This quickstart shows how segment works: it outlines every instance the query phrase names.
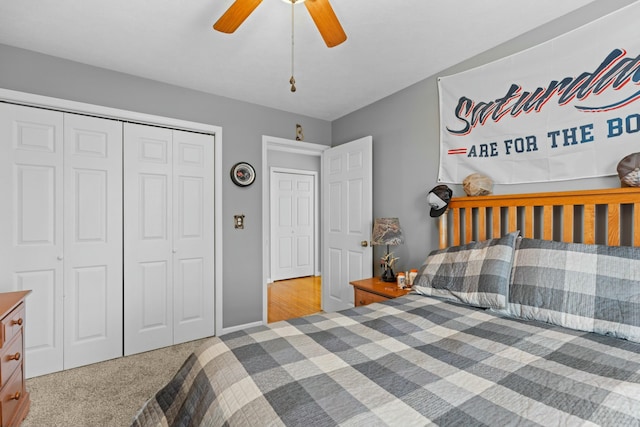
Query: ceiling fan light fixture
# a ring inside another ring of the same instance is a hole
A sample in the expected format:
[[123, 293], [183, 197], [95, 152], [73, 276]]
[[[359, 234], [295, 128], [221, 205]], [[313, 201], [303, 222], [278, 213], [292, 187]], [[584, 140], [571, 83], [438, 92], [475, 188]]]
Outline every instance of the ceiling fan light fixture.
[[[323, 39], [328, 47], [334, 47], [346, 41], [347, 37], [329, 1], [330, 0], [282, 0], [294, 6], [298, 3], [304, 3]], [[234, 2], [212, 27], [216, 30], [225, 33], [233, 33], [263, 0], [235, 0]]]
[[[294, 75], [294, 6], [298, 3], [305, 3], [306, 8], [320, 33], [327, 46], [331, 48], [344, 42], [347, 37], [335, 13], [328, 0], [310, 0], [305, 2], [305, 0], [282, 0], [286, 3], [291, 4], [291, 77], [289, 82], [291, 85], [291, 93], [296, 91]], [[263, 0], [235, 0], [234, 2], [212, 27], [216, 30], [225, 33], [233, 33]]]

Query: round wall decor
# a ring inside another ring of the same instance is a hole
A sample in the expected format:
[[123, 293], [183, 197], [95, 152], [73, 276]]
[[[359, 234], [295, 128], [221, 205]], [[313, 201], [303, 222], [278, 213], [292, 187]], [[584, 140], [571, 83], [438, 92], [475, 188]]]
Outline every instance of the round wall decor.
[[249, 163], [243, 162], [239, 162], [234, 165], [231, 169], [230, 173], [231, 179], [236, 185], [241, 186], [249, 186], [254, 182], [256, 173], [253, 167]]

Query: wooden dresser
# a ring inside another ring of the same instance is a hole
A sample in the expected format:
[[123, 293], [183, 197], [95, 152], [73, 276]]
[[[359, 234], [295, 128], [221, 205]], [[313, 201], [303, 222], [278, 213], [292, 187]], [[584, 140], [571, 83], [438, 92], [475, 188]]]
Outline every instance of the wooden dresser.
[[24, 376], [24, 349], [25, 297], [32, 291], [18, 291], [16, 292], [0, 293], [0, 415], [1, 427], [14, 426], [19, 426], [26, 416], [29, 410], [30, 404], [29, 394], [26, 390]]

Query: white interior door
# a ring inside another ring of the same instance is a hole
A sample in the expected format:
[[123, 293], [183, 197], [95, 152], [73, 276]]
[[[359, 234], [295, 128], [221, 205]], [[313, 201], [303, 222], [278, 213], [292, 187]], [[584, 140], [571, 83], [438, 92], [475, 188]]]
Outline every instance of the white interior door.
[[125, 254], [125, 304], [124, 353], [127, 355], [214, 335], [215, 244], [214, 225], [214, 136], [142, 125], [125, 124], [124, 168]]
[[172, 131], [164, 128], [125, 123], [124, 142], [124, 293], [124, 354], [128, 355], [170, 345], [173, 341], [173, 255], [172, 236], [173, 213], [172, 207], [173, 194], [173, 169]]
[[64, 164], [64, 254], [64, 369], [80, 366], [122, 356], [122, 278], [122, 123], [118, 121], [65, 113], [64, 124], [65, 157]]
[[26, 377], [32, 377], [59, 370], [63, 368], [63, 208], [63, 113], [47, 110], [0, 103], [0, 192], [5, 200], [0, 206], [0, 291], [32, 290], [26, 301], [26, 316], [28, 320], [25, 333]]
[[174, 344], [214, 335], [214, 190], [214, 136], [173, 130], [174, 185], [173, 246], [173, 296]]
[[372, 137], [368, 136], [327, 150], [323, 153], [322, 164], [323, 199], [322, 203], [323, 215], [323, 257], [322, 303], [324, 311], [334, 311], [353, 307], [353, 288], [348, 282], [372, 276], [372, 248], [368, 245], [372, 227]]
[[311, 173], [307, 174], [301, 173], [277, 171], [273, 170], [271, 174], [271, 213], [272, 235], [271, 266], [272, 280], [281, 280], [299, 277], [310, 276], [314, 274], [315, 222], [315, 174]]

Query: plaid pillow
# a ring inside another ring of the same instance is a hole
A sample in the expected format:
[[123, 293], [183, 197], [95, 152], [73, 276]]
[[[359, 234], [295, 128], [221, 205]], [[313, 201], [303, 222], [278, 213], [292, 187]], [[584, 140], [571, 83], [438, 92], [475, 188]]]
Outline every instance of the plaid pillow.
[[510, 284], [508, 313], [522, 318], [539, 320], [575, 329], [605, 334], [640, 342], [640, 248], [569, 243], [523, 238], [516, 250], [512, 283]]
[[473, 306], [498, 309], [506, 307], [509, 283], [516, 239], [519, 233], [517, 231], [502, 237], [434, 251], [430, 253], [427, 259], [420, 269], [414, 283], [413, 289], [420, 294], [441, 297], [446, 299], [459, 301]]

